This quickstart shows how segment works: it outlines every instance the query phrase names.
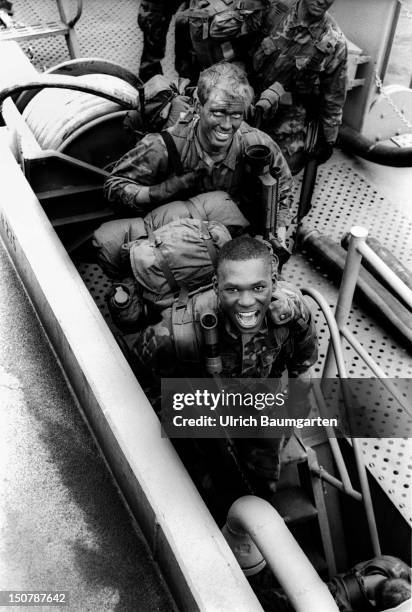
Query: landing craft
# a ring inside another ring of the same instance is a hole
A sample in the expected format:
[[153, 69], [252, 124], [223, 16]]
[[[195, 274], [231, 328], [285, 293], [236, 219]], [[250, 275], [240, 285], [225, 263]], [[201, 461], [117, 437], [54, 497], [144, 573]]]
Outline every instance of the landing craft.
[[[0, 87], [4, 95], [1, 147], [1, 234], [106, 459], [134, 516], [141, 526], [179, 607], [186, 610], [259, 610], [258, 603], [231, 552], [168, 440], [160, 438], [158, 420], [120, 351], [101, 313], [107, 315], [103, 295], [110, 281], [87, 258], [87, 242], [94, 227], [112, 216], [100, 194], [106, 165], [121, 155], [127, 145], [120, 127], [126, 109], [136, 104], [139, 84], [133, 72], [105, 60], [85, 59], [68, 63], [50, 71], [50, 76], [40, 76], [14, 42], [2, 43], [1, 56], [9, 59], [0, 68]], [[310, 547], [304, 532], [315, 531], [323, 562], [310, 555], [323, 577], [350, 566], [353, 561], [372, 556], [379, 551], [400, 556], [410, 563], [410, 444], [402, 438], [364, 438], [353, 446], [311, 431], [285, 451], [284, 488], [279, 490], [278, 506], [303, 547]], [[344, 143], [367, 158], [382, 162], [389, 158], [405, 166], [410, 146], [398, 146], [401, 136], [409, 140], [399, 113], [388, 120], [392, 103], [406, 109], [404, 115], [411, 118], [410, 90], [376, 95], [375, 72], [383, 78], [400, 7], [396, 1], [337, 0], [334, 13], [353, 44], [352, 67], [359, 65], [345, 111]], [[407, 257], [408, 240], [405, 216], [387, 200], [388, 181], [410, 185], [410, 177], [338, 153], [319, 173], [313, 209], [306, 221], [336, 236], [355, 225], [368, 227], [400, 257]], [[340, 333], [345, 339], [344, 362], [337, 347], [340, 376], [369, 376], [358, 357], [364, 355], [375, 376], [411, 377], [411, 361], [398, 342], [356, 305], [350, 312], [345, 304], [348, 321], [340, 320]], [[83, 126], [79, 123], [84, 111], [80, 97], [78, 110], [63, 117], [63, 104], [56, 98], [44, 108], [47, 88], [54, 76], [66, 87], [73, 87], [72, 79], [98, 72], [110, 77], [85, 79], [81, 89], [102, 93], [111, 105], [98, 117], [87, 117]], [[328, 304], [337, 302], [335, 288], [299, 254], [289, 265], [289, 273], [321, 307], [324, 315], [329, 318]], [[103, 3], [94, 3], [95, 16], [84, 14], [76, 26], [80, 36], [82, 24], [99, 40], [99, 10]], [[136, 6], [131, 1], [118, 16], [119, 32], [123, 21], [134, 22]], [[322, 338], [321, 350], [325, 356], [329, 334], [315, 305]], [[77, 51], [72, 27], [60, 32], [67, 36], [72, 54]], [[48, 133], [47, 114], [56, 111], [53, 134]], [[37, 53], [50, 54], [52, 48], [33, 41]], [[329, 375], [337, 374], [331, 357], [326, 358]], [[21, 116], [32, 102], [32, 119]], [[323, 405], [319, 388], [314, 388], [318, 406]], [[356, 229], [353, 237], [360, 243], [365, 235]], [[65, 131], [69, 119], [74, 119], [69, 136]], [[383, 140], [371, 146], [376, 133]], [[395, 282], [407, 301], [409, 294]], [[313, 287], [326, 296], [325, 304]], [[16, 16], [22, 3], [14, 2]], [[134, 60], [126, 59], [131, 69]]]

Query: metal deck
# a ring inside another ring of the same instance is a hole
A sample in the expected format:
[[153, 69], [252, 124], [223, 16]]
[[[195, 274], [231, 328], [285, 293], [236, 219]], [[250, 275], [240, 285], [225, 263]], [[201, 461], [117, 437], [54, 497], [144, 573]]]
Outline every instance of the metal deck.
[[0, 481], [0, 590], [63, 590], [69, 593], [68, 610], [83, 612], [87, 610], [125, 610], [169, 612], [175, 609], [172, 600], [148, 549], [145, 539], [129, 513], [86, 424], [38, 319], [0, 239]]
[[[395, 203], [399, 186], [395, 175], [380, 167], [375, 172], [384, 188], [378, 189], [362, 170], [362, 174], [357, 173], [360, 163], [337, 152], [320, 171], [313, 209], [308, 218], [308, 223], [338, 240], [354, 224], [364, 226], [407, 265], [412, 266], [411, 234], [412, 214], [404, 205], [403, 210]], [[137, 69], [141, 48], [142, 38], [136, 23], [138, 4], [133, 0], [86, 0], [83, 15], [76, 28], [82, 52], [88, 56], [95, 55], [114, 60], [133, 70]], [[364, 440], [363, 447], [369, 468], [404, 517], [411, 523], [410, 483], [412, 468], [412, 441], [397, 439], [377, 440]], [[412, 377], [412, 358], [387, 332], [366, 313], [355, 305], [352, 310], [349, 325], [363, 345], [390, 377]], [[320, 290], [327, 298], [331, 306], [336, 303], [337, 290], [331, 278], [299, 254], [287, 266], [285, 275], [299, 286], [309, 285]], [[49, 67], [69, 58], [64, 38], [32, 41], [30, 47], [34, 64], [39, 68]], [[32, 22], [45, 17], [54, 18], [52, 11], [53, 3], [49, 0], [18, 0], [14, 3], [16, 19]], [[351, 348], [345, 347], [350, 377], [367, 377], [370, 373]], [[100, 287], [99, 271], [94, 269], [85, 281], [95, 287], [93, 295], [100, 298], [104, 288]], [[321, 317], [317, 315], [322, 360], [326, 354], [327, 333]], [[163, 66], [168, 76], [173, 76], [171, 43], [173, 35], [169, 35], [167, 56]], [[404, 184], [412, 192], [412, 170], [409, 176], [404, 177]], [[386, 196], [388, 186], [394, 195], [389, 200]], [[320, 372], [322, 363], [315, 369]]]

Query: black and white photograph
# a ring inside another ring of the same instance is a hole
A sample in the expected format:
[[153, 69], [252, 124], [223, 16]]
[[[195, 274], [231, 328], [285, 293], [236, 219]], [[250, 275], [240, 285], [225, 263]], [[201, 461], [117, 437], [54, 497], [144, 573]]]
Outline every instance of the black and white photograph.
[[0, 609], [103, 612], [412, 612], [412, 0], [0, 0]]

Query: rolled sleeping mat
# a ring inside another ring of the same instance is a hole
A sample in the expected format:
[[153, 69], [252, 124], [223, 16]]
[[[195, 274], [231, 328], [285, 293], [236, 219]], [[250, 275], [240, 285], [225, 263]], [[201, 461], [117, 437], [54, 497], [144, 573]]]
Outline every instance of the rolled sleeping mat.
[[[385, 247], [374, 237], [368, 236], [366, 242], [371, 249], [382, 259], [406, 286], [412, 290], [412, 273], [393, 255], [389, 249]], [[373, 265], [364, 258], [362, 261], [362, 265], [389, 291], [407, 308], [410, 309], [406, 303], [394, 292], [392, 288]], [[349, 243], [349, 233], [344, 235], [341, 241], [341, 245], [347, 252]]]
[[[354, 298], [360, 301], [375, 316], [399, 339], [412, 354], [412, 314], [366, 270], [361, 267]], [[329, 271], [336, 275], [336, 279], [340, 280], [344, 268], [346, 257], [346, 252], [341, 246], [333, 241], [329, 236], [321, 234], [318, 230], [310, 229], [303, 227], [300, 231], [301, 244], [305, 250], [316, 258], [319, 263], [323, 263]]]
[[[93, 164], [95, 158], [102, 159], [103, 163], [107, 163], [109, 158], [102, 154], [102, 138], [98, 138], [95, 132], [101, 132], [103, 137], [111, 145], [105, 147], [106, 151], [113, 151], [110, 158], [117, 159], [126, 149], [126, 136], [123, 132], [122, 124], [127, 111], [119, 104], [99, 96], [71, 89], [57, 88], [44, 88], [37, 93], [27, 105], [23, 112], [23, 117], [34, 135], [41, 148], [45, 150], [50, 149], [71, 155]], [[125, 81], [112, 75], [98, 74], [89, 74], [76, 77], [80, 83], [105, 87], [117, 92], [121, 92], [137, 98], [138, 92], [134, 87]], [[116, 131], [121, 142], [120, 146], [112, 141], [113, 131], [117, 141]], [[115, 122], [116, 128], [111, 127], [110, 122]], [[80, 141], [76, 147], [76, 140]], [[77, 153], [72, 153], [73, 148]]]

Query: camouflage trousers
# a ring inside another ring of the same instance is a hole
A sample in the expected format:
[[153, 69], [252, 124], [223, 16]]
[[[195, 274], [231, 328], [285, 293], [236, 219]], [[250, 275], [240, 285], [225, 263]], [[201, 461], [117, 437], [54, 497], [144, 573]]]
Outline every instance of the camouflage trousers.
[[156, 74], [162, 74], [162, 70], [161, 61], [165, 55], [166, 43], [167, 35], [172, 17], [181, 3], [181, 0], [142, 0], [139, 8], [138, 19], [138, 24], [143, 33], [144, 42], [139, 71], [139, 76], [144, 82]]

